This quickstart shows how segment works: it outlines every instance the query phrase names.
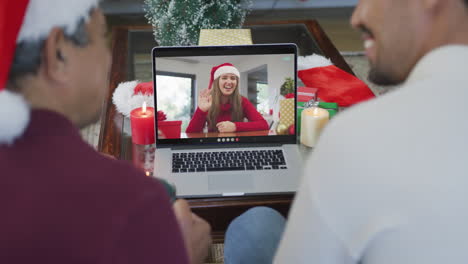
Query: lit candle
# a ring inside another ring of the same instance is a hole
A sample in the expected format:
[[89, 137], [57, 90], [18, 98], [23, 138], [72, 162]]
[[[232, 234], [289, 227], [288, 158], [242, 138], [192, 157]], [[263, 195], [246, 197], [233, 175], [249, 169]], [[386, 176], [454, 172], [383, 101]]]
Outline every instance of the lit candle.
[[317, 107], [307, 108], [307, 109], [303, 110], [301, 118], [301, 129], [300, 142], [305, 145], [309, 147], [314, 147], [318, 140], [321, 132], [327, 123], [329, 119], [329, 114], [327, 110]]
[[152, 144], [155, 142], [154, 117], [154, 107], [146, 107], [146, 102], [143, 102], [143, 106], [141, 108], [137, 108], [131, 111], [130, 120], [131, 118], [132, 140], [133, 143], [143, 145]]

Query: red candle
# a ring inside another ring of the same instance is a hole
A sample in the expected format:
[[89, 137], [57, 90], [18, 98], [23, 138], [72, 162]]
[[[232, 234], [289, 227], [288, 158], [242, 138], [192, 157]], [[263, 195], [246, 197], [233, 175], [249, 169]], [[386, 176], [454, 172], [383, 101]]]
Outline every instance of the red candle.
[[131, 121], [132, 137], [132, 142], [136, 144], [145, 145], [152, 144], [155, 142], [154, 117], [154, 107], [146, 107], [146, 101], [141, 108], [137, 108], [131, 111], [130, 117]]

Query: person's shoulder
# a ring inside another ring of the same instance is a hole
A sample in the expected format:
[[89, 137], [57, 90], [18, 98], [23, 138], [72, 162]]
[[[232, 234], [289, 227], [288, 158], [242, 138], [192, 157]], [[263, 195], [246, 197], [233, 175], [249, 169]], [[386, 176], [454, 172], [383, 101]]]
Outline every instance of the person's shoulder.
[[143, 171], [127, 161], [115, 159], [94, 151], [89, 153], [85, 157], [77, 158], [75, 169], [78, 171], [72, 172], [74, 179], [69, 179], [85, 191], [91, 193], [95, 193], [99, 196], [99, 191], [104, 191], [110, 195], [115, 195], [115, 199], [121, 200], [130, 199], [136, 199], [145, 193], [155, 193], [164, 196], [164, 188], [155, 178], [147, 177]]
[[[380, 133], [394, 126], [403, 119], [408, 119], [408, 115], [407, 108], [411, 107], [411, 99], [405, 95], [403, 89], [400, 88], [386, 94], [350, 107], [339, 112], [329, 123], [325, 129], [323, 135], [333, 137], [341, 138], [349, 142], [350, 141], [360, 139], [367, 140], [372, 139], [367, 136], [377, 133]], [[347, 136], [344, 138], [340, 136], [345, 135]]]
[[152, 179], [146, 176], [144, 172], [140, 169], [136, 168], [134, 165], [127, 161], [114, 159], [103, 155], [99, 153], [96, 158], [99, 162], [98, 168], [102, 173], [102, 180], [107, 181], [112, 181], [116, 184], [129, 185], [141, 185], [154, 184], [154, 181], [148, 179]]
[[252, 104], [249, 100], [249, 99], [243, 96], [241, 96], [241, 99], [242, 105], [252, 105]]

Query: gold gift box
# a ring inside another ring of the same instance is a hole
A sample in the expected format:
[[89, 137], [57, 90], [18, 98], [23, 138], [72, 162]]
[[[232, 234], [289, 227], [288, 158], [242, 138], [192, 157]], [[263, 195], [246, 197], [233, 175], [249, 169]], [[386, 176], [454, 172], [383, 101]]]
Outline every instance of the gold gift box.
[[284, 124], [288, 127], [293, 124], [294, 124], [294, 98], [289, 98], [291, 99], [284, 99], [280, 100], [280, 111], [279, 109], [280, 116], [279, 121], [280, 119], [280, 124]]
[[234, 45], [250, 45], [253, 43], [252, 40], [251, 33], [250, 29], [201, 29], [200, 33], [199, 44], [201, 46], [213, 46]]

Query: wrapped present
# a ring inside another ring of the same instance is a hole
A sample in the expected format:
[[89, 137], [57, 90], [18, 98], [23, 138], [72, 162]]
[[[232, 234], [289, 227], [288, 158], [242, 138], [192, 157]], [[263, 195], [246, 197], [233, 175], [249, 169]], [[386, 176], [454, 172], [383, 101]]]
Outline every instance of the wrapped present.
[[317, 101], [317, 95], [318, 89], [309, 87], [302, 86], [297, 88], [297, 98], [298, 102], [307, 102], [311, 100]]
[[253, 44], [250, 29], [201, 29], [200, 33], [199, 44], [201, 46], [212, 46], [233, 45], [249, 45]]
[[294, 113], [295, 109], [294, 104], [294, 98], [290, 98], [292, 99], [284, 99], [280, 100], [280, 109], [279, 111], [280, 115], [279, 119], [280, 123], [288, 127], [293, 124], [294, 124]]
[[[328, 111], [329, 113], [329, 119], [330, 119], [335, 115], [338, 113], [339, 107], [338, 109], [338, 104], [333, 102], [318, 102], [318, 107], [322, 108]], [[298, 102], [297, 104], [298, 108], [297, 110], [298, 130], [300, 134], [301, 125], [301, 122], [302, 112], [305, 108], [305, 106], [306, 102]]]

